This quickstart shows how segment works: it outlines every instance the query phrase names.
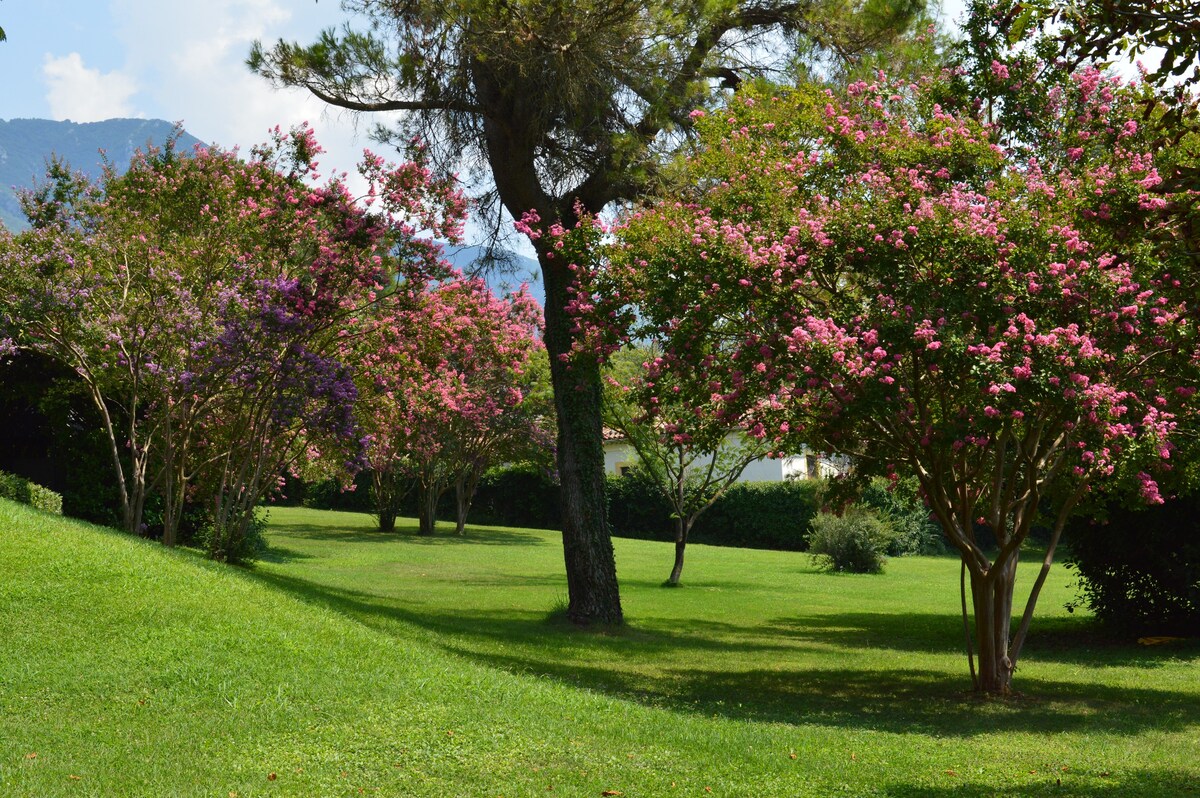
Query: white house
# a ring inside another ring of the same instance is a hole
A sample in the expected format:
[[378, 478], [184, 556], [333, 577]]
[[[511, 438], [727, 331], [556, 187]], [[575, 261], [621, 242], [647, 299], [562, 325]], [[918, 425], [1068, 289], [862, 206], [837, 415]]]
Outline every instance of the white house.
[[[739, 477], [738, 482], [779, 481], [798, 479], [825, 478], [835, 476], [845, 471], [845, 463], [804, 450], [801, 454], [791, 455], [781, 458], [761, 458], [750, 463]], [[604, 446], [605, 468], [607, 473], [620, 475], [637, 464], [639, 459], [634, 447], [620, 434], [607, 428], [604, 432]], [[727, 439], [732, 444], [741, 438], [741, 432], [734, 432]]]

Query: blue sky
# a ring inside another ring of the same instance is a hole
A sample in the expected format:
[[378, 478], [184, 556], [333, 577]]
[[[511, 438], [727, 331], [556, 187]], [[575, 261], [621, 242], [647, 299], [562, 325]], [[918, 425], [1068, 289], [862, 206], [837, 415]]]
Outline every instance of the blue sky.
[[[309, 43], [321, 29], [339, 24], [345, 17], [337, 0], [207, 0], [193, 3], [176, 0], [0, 0], [0, 23], [9, 39], [0, 45], [0, 119], [41, 118], [87, 122], [119, 117], [154, 118], [183, 123], [188, 131], [207, 143], [246, 149], [264, 140], [270, 128], [309, 122], [328, 153], [321, 159], [324, 172], [349, 172], [354, 186], [354, 169], [364, 147], [372, 146], [366, 134], [379, 116], [361, 118], [326, 106], [300, 90], [276, 91], [246, 69], [244, 61], [255, 38], [270, 44], [281, 38]], [[962, 0], [945, 0], [944, 20], [961, 14]]]
[[41, 118], [87, 122], [119, 117], [156, 118], [182, 122], [189, 132], [208, 143], [246, 148], [262, 141], [276, 124], [285, 128], [308, 121], [329, 153], [322, 159], [323, 170], [352, 172], [365, 146], [372, 120], [357, 121], [298, 91], [276, 91], [246, 69], [243, 63], [255, 38], [270, 43], [280, 38], [308, 42], [323, 28], [338, 24], [344, 17], [336, 0], [206, 0], [200, 3], [165, 0], [0, 0], [0, 23], [9, 39], [0, 45], [0, 119]]

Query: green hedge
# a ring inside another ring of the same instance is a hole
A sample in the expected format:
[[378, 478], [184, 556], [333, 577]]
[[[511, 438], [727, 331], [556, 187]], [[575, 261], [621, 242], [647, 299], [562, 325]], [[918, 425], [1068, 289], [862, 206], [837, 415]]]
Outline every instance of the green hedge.
[[[715, 545], [799, 551], [806, 550], [810, 524], [818, 509], [819, 481], [737, 483], [701, 517], [690, 535], [693, 542]], [[551, 529], [561, 529], [559, 486], [551, 476], [536, 466], [520, 465], [489, 470], [481, 479], [468, 521], [475, 524]], [[635, 469], [625, 476], [607, 476], [608, 521], [614, 536], [665, 541], [674, 539], [670, 505], [647, 476]], [[341, 494], [332, 483], [291, 487], [287, 492], [292, 501], [301, 500], [304, 505], [321, 509], [351, 509], [370, 512], [370, 507], [362, 502], [369, 495], [368, 480], [360, 479], [361, 485], [353, 494]], [[438, 507], [439, 520], [451, 520], [454, 516], [454, 495], [449, 490]], [[411, 516], [416, 512], [415, 492], [408, 495], [400, 514]]]
[[[561, 529], [560, 493], [558, 484], [545, 470], [534, 465], [518, 465], [488, 470], [481, 479], [468, 518], [469, 523], [530, 528]], [[453, 518], [453, 490], [447, 496], [448, 512], [439, 507], [439, 518]]]
[[[690, 542], [736, 547], [800, 551], [806, 550], [810, 524], [818, 509], [820, 482], [806, 480], [779, 482], [747, 482], [735, 484], [697, 520], [689, 538]], [[615, 536], [667, 541], [673, 539], [674, 529], [670, 505], [646, 474], [634, 469], [623, 476], [609, 476], [607, 485], [609, 523]]]
[[62, 496], [57, 493], [21, 477], [0, 470], [0, 498], [4, 498], [25, 504], [58, 515], [62, 515]]
[[606, 482], [607, 517], [613, 535], [629, 538], [668, 541], [674, 538], [672, 511], [669, 502], [646, 472], [638, 468], [632, 468], [624, 476], [607, 475]]
[[819, 499], [822, 483], [819, 479], [776, 482], [747, 482], [734, 484], [697, 522], [690, 536], [691, 542], [751, 548], [797, 551], [807, 551], [811, 523], [819, 509]]

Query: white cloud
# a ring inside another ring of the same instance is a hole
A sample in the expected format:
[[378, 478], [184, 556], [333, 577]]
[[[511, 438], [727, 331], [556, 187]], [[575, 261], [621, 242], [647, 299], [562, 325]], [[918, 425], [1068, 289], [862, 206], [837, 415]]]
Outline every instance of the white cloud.
[[47, 102], [55, 119], [68, 119], [78, 122], [92, 122], [117, 117], [131, 117], [136, 115], [129, 101], [137, 90], [136, 82], [129, 75], [117, 70], [106, 73], [87, 68], [80, 54], [73, 52], [66, 56], [56, 58], [47, 54], [44, 60], [43, 77], [48, 85]]
[[274, 91], [264, 80], [250, 73], [244, 62], [256, 38], [269, 45], [279, 38], [312, 41], [322, 28], [338, 23], [343, 17], [336, 2], [315, 4], [261, 0], [211, 0], [206, 3], [164, 4], [159, 0], [114, 0], [112, 10], [129, 68], [134, 69], [149, 89], [143, 97], [155, 116], [184, 123], [184, 128], [204, 141], [228, 148], [239, 146], [244, 150], [267, 139], [269, 130], [277, 125], [285, 129], [308, 121], [328, 152], [320, 159], [323, 173], [350, 171], [352, 187], [358, 188], [353, 173], [364, 146], [369, 145], [366, 133], [375, 118], [357, 124], [352, 115], [331, 108], [302, 91]]

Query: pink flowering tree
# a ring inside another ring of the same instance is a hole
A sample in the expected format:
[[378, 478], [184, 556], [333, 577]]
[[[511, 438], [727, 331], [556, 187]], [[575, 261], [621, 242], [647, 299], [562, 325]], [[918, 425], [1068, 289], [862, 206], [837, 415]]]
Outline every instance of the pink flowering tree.
[[[308, 129], [275, 135], [243, 161], [236, 153], [205, 147], [186, 155], [168, 147], [136, 155], [124, 175], [109, 169], [96, 185], [54, 166], [47, 183], [24, 201], [33, 228], [3, 248], [0, 308], [17, 344], [43, 351], [74, 369], [93, 396], [110, 442], [125, 529], [140, 531], [146, 496], [159, 491], [164, 503], [164, 543], [173, 544], [184, 500], [202, 501], [209, 511], [211, 554], [234, 558], [258, 504], [273, 487], [279, 470], [306, 449], [318, 444], [351, 458], [359, 441], [348, 416], [355, 388], [339, 358], [346, 332], [376, 299], [376, 293], [393, 269], [385, 262], [397, 247], [420, 248], [413, 230], [443, 222], [453, 228], [461, 224], [462, 204], [449, 185], [435, 182], [418, 164], [389, 167], [370, 156], [362, 168], [372, 187], [368, 205], [355, 201], [339, 178], [319, 183], [315, 158], [321, 152]], [[404, 264], [417, 276], [435, 260], [407, 257]]]
[[366, 460], [372, 472], [377, 515], [384, 532], [394, 528], [396, 512], [407, 480], [419, 490], [419, 533], [433, 534], [436, 527], [436, 509], [441, 496], [452, 487], [457, 495], [457, 530], [461, 535], [478, 481], [487, 467], [501, 458], [523, 459], [527, 447], [551, 447], [553, 418], [531, 383], [535, 359], [545, 357], [539, 334], [539, 306], [523, 289], [511, 297], [497, 298], [483, 281], [456, 276], [427, 286], [401, 285], [369, 334], [358, 342], [361, 371], [360, 420], [371, 437]]
[[[680, 375], [694, 406], [727, 421], [751, 410], [779, 448], [801, 445], [850, 455], [860, 474], [916, 475], [927, 502], [962, 560], [963, 617], [971, 675], [979, 692], [1007, 694], [1066, 519], [1087, 493], [1124, 475], [1136, 482], [1145, 501], [1158, 501], [1155, 470], [1169, 467], [1177, 423], [1195, 413], [1196, 308], [1182, 288], [1193, 267], [1181, 247], [1164, 246], [1162, 206], [1176, 201], [1138, 127], [1145, 95], [1089, 70], [1048, 91], [1047, 120], [1031, 153], [1014, 160], [1001, 143], [1006, 132], [936, 104], [942, 82], [853, 84], [845, 94], [802, 89], [742, 92], [721, 112], [696, 118], [701, 141], [682, 169], [678, 195], [625, 218], [605, 269], [578, 260], [576, 310], [598, 346], [652, 334], [662, 342], [664, 369]], [[1024, 608], [1012, 606], [1020, 552], [1036, 522], [1050, 526], [1051, 539]], [[997, 548], [986, 548], [976, 533], [989, 528]]]
[[712, 355], [701, 357], [699, 370], [680, 363], [678, 353], [663, 353], [643, 342], [615, 354], [605, 375], [604, 418], [606, 426], [619, 433], [636, 454], [638, 464], [666, 499], [674, 520], [674, 560], [666, 585], [679, 586], [688, 540], [694, 524], [740, 477], [749, 464], [770, 454], [771, 442], [751, 412], [734, 416], [721, 416], [694, 399], [702, 394], [697, 385], [705, 381], [704, 364]]

